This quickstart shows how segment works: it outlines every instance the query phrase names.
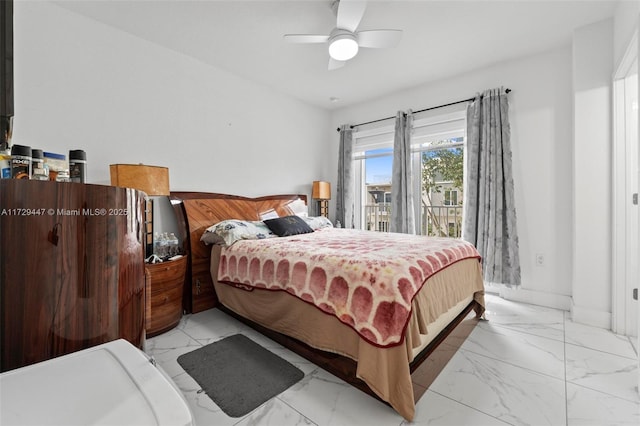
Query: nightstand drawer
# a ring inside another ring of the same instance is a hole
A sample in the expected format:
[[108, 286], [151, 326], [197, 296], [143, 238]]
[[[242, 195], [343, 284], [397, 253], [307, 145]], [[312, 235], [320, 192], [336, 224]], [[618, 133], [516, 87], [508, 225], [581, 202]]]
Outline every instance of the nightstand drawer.
[[170, 291], [176, 288], [180, 288], [181, 292], [184, 287], [184, 274], [179, 274], [175, 277], [167, 278], [156, 278], [155, 276], [149, 277], [152, 282], [151, 291], [151, 297], [154, 297], [165, 292]]
[[156, 283], [175, 282], [177, 279], [184, 283], [184, 275], [186, 268], [186, 256], [179, 259], [156, 264], [151, 264], [147, 265], [151, 280], [154, 282], [154, 288]]
[[177, 286], [169, 287], [162, 291], [158, 291], [152, 292], [151, 299], [151, 305], [154, 316], [160, 307], [168, 305], [177, 309], [177, 305], [183, 306], [182, 305], [183, 285]]
[[184, 283], [186, 268], [186, 256], [176, 260], [155, 264], [148, 264], [146, 268], [147, 272], [147, 282], [146, 325], [146, 334], [149, 337], [165, 332], [174, 327], [179, 323], [183, 310], [183, 302]]
[[182, 297], [183, 287], [176, 287], [172, 289], [156, 295], [152, 295], [151, 300], [151, 315], [149, 319], [149, 324], [147, 324], [147, 334], [158, 334], [171, 328], [178, 324], [182, 315]]

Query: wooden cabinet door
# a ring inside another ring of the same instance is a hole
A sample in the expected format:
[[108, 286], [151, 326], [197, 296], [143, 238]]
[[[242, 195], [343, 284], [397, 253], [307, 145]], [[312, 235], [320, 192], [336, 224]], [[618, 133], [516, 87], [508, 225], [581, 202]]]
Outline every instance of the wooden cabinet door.
[[106, 186], [36, 181], [4, 180], [0, 183], [0, 292], [2, 308], [1, 321], [1, 366], [2, 371], [52, 358], [122, 337], [141, 347], [144, 337], [144, 245], [142, 239], [142, 200], [134, 190]]
[[61, 308], [60, 297], [62, 288], [51, 283], [63, 276], [61, 251], [51, 242], [62, 233], [62, 224], [58, 224], [55, 215], [47, 209], [57, 206], [57, 194], [53, 186], [46, 182], [45, 186], [51, 190], [42, 192], [39, 198], [35, 199], [24, 182], [15, 183], [8, 180], [0, 180], [0, 290], [2, 337], [2, 356], [0, 366], [3, 371], [32, 363], [55, 356], [54, 335], [55, 321]]

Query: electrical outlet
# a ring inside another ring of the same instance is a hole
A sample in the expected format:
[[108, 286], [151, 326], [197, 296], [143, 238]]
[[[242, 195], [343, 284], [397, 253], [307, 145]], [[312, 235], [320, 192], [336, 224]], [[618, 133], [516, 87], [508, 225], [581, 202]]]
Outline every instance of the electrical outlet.
[[544, 256], [543, 254], [539, 253], [535, 255], [535, 258], [536, 266], [544, 266], [545, 261]]

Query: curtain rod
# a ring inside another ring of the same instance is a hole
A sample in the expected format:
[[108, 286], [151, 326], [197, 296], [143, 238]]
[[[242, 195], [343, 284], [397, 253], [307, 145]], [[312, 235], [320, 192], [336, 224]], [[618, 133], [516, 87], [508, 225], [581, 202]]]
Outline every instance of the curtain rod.
[[[469, 102], [474, 101], [475, 97], [470, 98], [445, 104], [437, 106], [427, 108], [412, 112], [415, 114], [431, 110], [442, 108], [449, 106], [455, 105], [461, 103]], [[390, 116], [392, 117], [388, 117], [357, 124], [355, 125], [350, 125], [351, 129], [356, 127], [374, 123], [390, 119], [395, 118], [395, 116]], [[511, 89], [508, 88], [504, 90], [507, 94], [511, 92]], [[341, 128], [337, 128], [338, 133]]]

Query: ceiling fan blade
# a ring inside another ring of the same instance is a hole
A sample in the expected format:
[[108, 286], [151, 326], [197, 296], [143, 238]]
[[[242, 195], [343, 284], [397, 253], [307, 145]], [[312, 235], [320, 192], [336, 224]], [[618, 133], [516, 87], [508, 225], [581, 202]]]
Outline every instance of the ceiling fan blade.
[[386, 48], [395, 47], [400, 41], [402, 37], [402, 30], [368, 30], [357, 32], [357, 39], [360, 47], [375, 48]]
[[344, 29], [355, 32], [364, 14], [366, 7], [366, 1], [350, 0], [340, 0], [338, 4], [337, 15], [337, 28]]
[[330, 39], [328, 35], [304, 34], [287, 34], [283, 36], [285, 41], [292, 43], [323, 43]]
[[330, 57], [328, 66], [328, 70], [330, 71], [339, 68], [343, 67], [346, 63], [346, 61], [339, 61], [334, 59]]

